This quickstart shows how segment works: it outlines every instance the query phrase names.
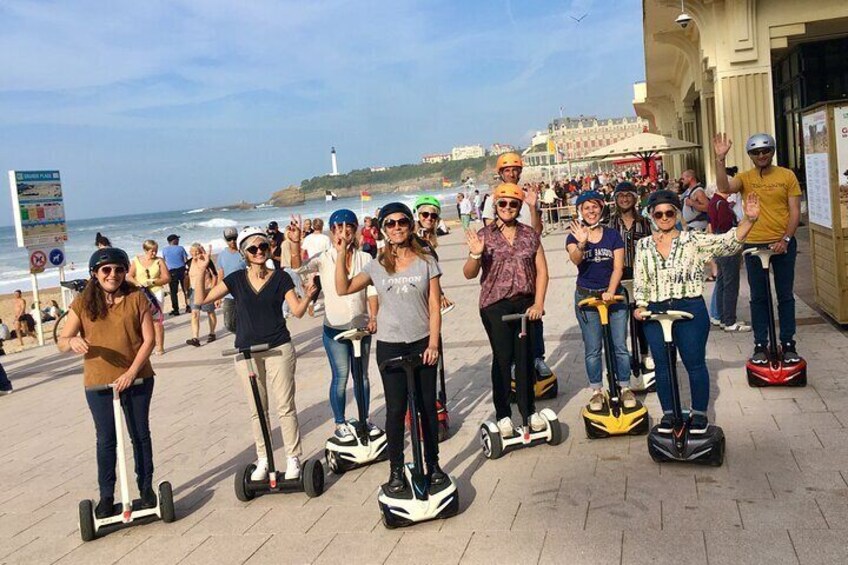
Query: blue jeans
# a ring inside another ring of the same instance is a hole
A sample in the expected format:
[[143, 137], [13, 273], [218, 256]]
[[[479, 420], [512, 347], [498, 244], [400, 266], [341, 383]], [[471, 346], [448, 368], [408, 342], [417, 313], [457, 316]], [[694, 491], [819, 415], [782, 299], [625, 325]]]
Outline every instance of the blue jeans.
[[0, 363], [0, 391], [9, 391], [13, 388], [11, 383], [4, 368]]
[[731, 256], [721, 257], [716, 257], [715, 261], [718, 268], [718, 275], [716, 279], [712, 300], [711, 317], [719, 319], [724, 326], [731, 326], [737, 322], [736, 310], [739, 291], [741, 259], [740, 253]]
[[[773, 255], [770, 260], [771, 270], [774, 274], [775, 297], [777, 301], [779, 324], [779, 339], [781, 343], [792, 342], [796, 333], [795, 302], [793, 291], [797, 245], [797, 240], [793, 237], [788, 246], [786, 253], [779, 255]], [[766, 286], [769, 282], [768, 272], [763, 269], [759, 259], [750, 255], [745, 257], [746, 268], [751, 297], [750, 301], [751, 317], [755, 343], [764, 345], [768, 343], [768, 311], [769, 305], [766, 298]], [[758, 247], [757, 245], [745, 245], [745, 248]]]
[[[583, 338], [586, 371], [591, 389], [600, 389], [603, 384], [603, 331], [598, 310], [591, 308], [578, 308], [577, 303], [591, 295], [581, 292], [578, 288], [575, 292], [575, 310]], [[609, 326], [611, 331], [615, 362], [615, 374], [620, 387], [630, 387], [630, 354], [627, 347], [628, 317], [628, 309], [625, 303], [609, 307]]]
[[[673, 327], [673, 341], [689, 377], [692, 411], [706, 413], [708, 407], [710, 392], [710, 379], [706, 364], [706, 345], [710, 327], [709, 317], [704, 299], [700, 298], [673, 299], [659, 303], [650, 303], [647, 308], [649, 311], [660, 312], [668, 310], [679, 310], [691, 313], [694, 317], [690, 320], [676, 321]], [[649, 321], [644, 324], [646, 337], [655, 363], [656, 372], [657, 392], [664, 413], [670, 413], [674, 410], [670, 384], [671, 373], [664, 344], [662, 328], [658, 322]]]
[[544, 359], [545, 355], [545, 351], [543, 322], [541, 319], [537, 322], [530, 325], [531, 329], [534, 333], [533, 348], [534, 348], [533, 355], [533, 360], [540, 358]]
[[[153, 471], [152, 446], [149, 425], [149, 411], [154, 385], [154, 377], [144, 379], [142, 384], [132, 386], [121, 393], [120, 398], [126, 424], [133, 447], [137, 485], [140, 492], [152, 487]], [[101, 498], [110, 498], [114, 496], [116, 477], [115, 467], [117, 462], [116, 443], [116, 434], [111, 389], [96, 391], [86, 391], [86, 398], [95, 424], [97, 443], [98, 484]]]
[[[349, 340], [335, 341], [334, 337], [346, 330], [334, 329], [324, 325], [322, 338], [324, 347], [328, 356], [332, 374], [329, 393], [330, 403], [336, 424], [341, 424], [345, 422], [346, 391], [347, 383], [353, 360], [353, 346]], [[363, 365], [363, 384], [362, 391], [354, 380], [354, 395], [358, 405], [362, 403], [366, 417], [369, 413], [370, 387], [367, 372], [371, 340], [371, 336], [366, 336], [361, 342]]]

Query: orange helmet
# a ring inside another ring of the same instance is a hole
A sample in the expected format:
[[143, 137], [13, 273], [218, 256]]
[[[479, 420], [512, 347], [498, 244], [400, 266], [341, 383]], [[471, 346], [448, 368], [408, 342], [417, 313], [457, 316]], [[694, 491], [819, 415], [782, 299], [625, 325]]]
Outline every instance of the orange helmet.
[[520, 155], [513, 152], [508, 152], [500, 155], [497, 160], [496, 169], [499, 173], [503, 168], [515, 166], [523, 168], [523, 163]]
[[524, 198], [524, 193], [521, 187], [513, 183], [504, 183], [497, 187], [494, 192], [494, 200], [496, 201], [501, 198], [512, 198], [523, 202]]

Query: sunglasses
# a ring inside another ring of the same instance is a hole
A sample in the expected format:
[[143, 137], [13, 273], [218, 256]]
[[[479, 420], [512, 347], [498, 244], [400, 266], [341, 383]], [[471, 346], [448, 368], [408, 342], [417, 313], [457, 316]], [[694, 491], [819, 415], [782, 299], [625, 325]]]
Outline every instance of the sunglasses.
[[749, 155], [756, 156], [760, 156], [770, 154], [774, 151], [773, 150], [769, 148], [762, 148], [758, 149], [754, 149], [748, 152]]
[[404, 217], [396, 220], [392, 219], [388, 219], [384, 221], [383, 226], [386, 228], [393, 228], [397, 226], [401, 228], [408, 227], [410, 226], [410, 222], [408, 218]]
[[253, 245], [246, 248], [246, 251], [252, 255], [256, 255], [259, 250], [265, 253], [270, 249], [270, 245], [264, 242], [257, 245]]
[[675, 210], [668, 210], [664, 211], [657, 211], [652, 214], [654, 219], [660, 220], [664, 218], [669, 219], [674, 218], [677, 213]]
[[228, 242], [232, 242], [237, 240], [237, 237], [227, 237], [223, 239]]
[[501, 199], [496, 202], [497, 207], [502, 209], [507, 208], [513, 210], [517, 210], [521, 205], [519, 201], [508, 199]]
[[428, 219], [432, 218], [434, 220], [438, 220], [439, 218], [439, 214], [435, 212], [422, 211], [418, 214], [424, 219]]
[[126, 268], [122, 266], [117, 266], [113, 267], [108, 265], [106, 266], [100, 267], [99, 272], [105, 276], [110, 276], [113, 272], [117, 275], [125, 275], [127, 272]]
[[145, 269], [146, 278], [149, 280], [151, 277], [149, 270], [150, 269]]

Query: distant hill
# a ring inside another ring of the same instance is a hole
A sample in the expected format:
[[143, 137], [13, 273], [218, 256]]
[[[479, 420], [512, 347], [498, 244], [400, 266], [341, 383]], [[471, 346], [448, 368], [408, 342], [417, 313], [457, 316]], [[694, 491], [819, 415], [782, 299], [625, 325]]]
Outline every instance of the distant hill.
[[299, 188], [293, 185], [274, 193], [268, 202], [277, 206], [293, 205], [308, 200], [323, 198], [327, 189], [341, 197], [356, 196], [362, 191], [367, 191], [373, 194], [392, 192], [404, 192], [416, 190], [422, 187], [433, 188], [441, 186], [441, 182], [444, 177], [455, 186], [470, 177], [483, 182], [490, 182], [494, 173], [497, 156], [429, 164], [409, 164], [392, 167], [379, 171], [364, 169], [354, 170], [348, 173], [335, 176], [327, 175], [315, 177], [303, 181]]

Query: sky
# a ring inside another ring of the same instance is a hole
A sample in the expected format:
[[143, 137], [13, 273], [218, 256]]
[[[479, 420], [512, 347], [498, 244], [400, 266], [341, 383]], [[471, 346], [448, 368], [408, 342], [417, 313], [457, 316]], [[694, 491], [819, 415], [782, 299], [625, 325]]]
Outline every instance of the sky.
[[[61, 170], [68, 219], [75, 219], [263, 201], [275, 190], [330, 171], [329, 147], [338, 149], [339, 170], [417, 162], [424, 153], [447, 152], [454, 145], [505, 143], [526, 146], [535, 131], [544, 130], [563, 105], [566, 115], [632, 116], [633, 83], [644, 78], [641, 0], [473, 0], [387, 1], [174, 0], [116, 1], [2, 0], [0, 12], [0, 160], [4, 189], [0, 193], [0, 226], [13, 221], [6, 170]], [[579, 24], [570, 18], [588, 14]]]

